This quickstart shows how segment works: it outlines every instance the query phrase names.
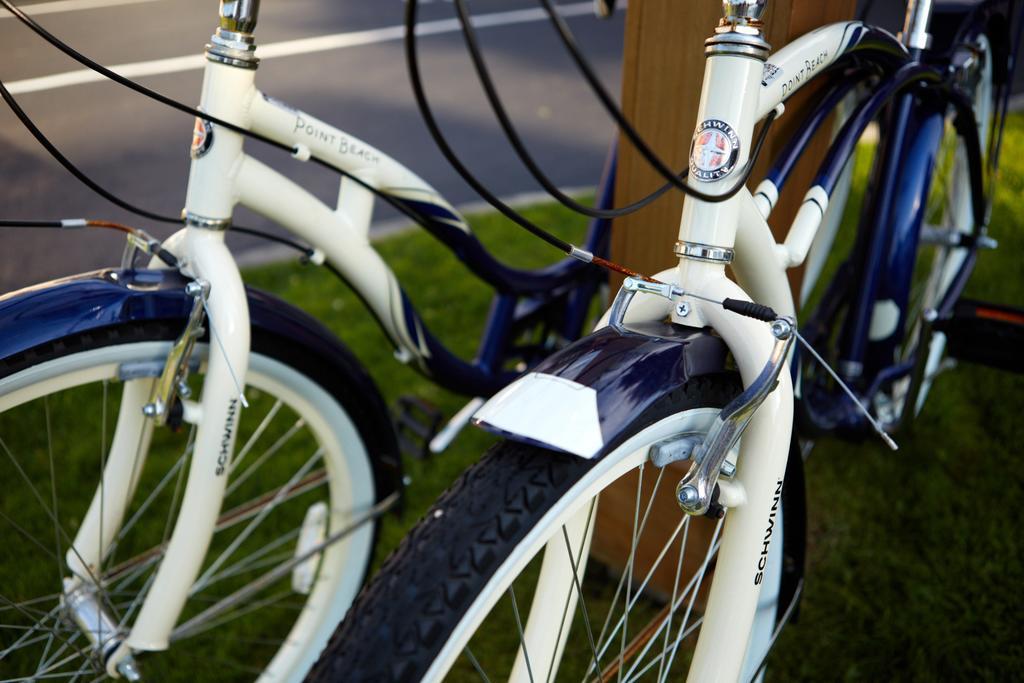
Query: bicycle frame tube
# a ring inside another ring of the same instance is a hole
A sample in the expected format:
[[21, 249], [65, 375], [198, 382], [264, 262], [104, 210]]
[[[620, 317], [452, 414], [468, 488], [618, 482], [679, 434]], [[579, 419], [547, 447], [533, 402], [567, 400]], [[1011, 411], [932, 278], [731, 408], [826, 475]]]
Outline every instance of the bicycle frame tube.
[[[745, 386], [749, 386], [764, 364], [774, 341], [765, 325], [728, 312], [704, 299], [750, 298], [769, 305], [782, 315], [795, 315], [795, 306], [784, 271], [803, 262], [822, 222], [829, 198], [823, 191], [807, 198], [815, 203], [798, 214], [784, 245], [777, 245], [765, 221], [764, 207], [759, 208], [746, 189], [724, 202], [713, 204], [686, 198], [679, 233], [680, 245], [704, 245], [736, 252], [732, 264], [737, 284], [725, 277], [725, 262], [684, 256], [672, 277], [682, 288], [703, 298], [691, 298], [688, 315], [680, 316], [678, 307], [662, 310], [682, 325], [710, 325], [722, 336], [736, 361]], [[748, 502], [729, 511], [708, 605], [691, 666], [689, 680], [735, 680], [740, 676], [748, 643], [735, 638], [735, 633], [750, 633], [760, 593], [758, 572], [771, 544], [775, 507], [782, 487], [792, 428], [793, 390], [789, 372], [784, 372], [769, 401], [759, 408], [743, 438], [736, 481], [744, 488]], [[710, 40], [696, 132], [691, 150], [691, 170], [700, 164], [698, 134], [710, 127], [731, 131], [738, 149], [735, 167], [742, 167], [752, 141], [754, 123], [848, 52], [867, 48], [896, 59], [906, 59], [906, 54], [893, 38], [857, 22], [847, 22], [824, 27], [805, 35], [763, 63], [757, 57], [716, 48]], [[725, 191], [734, 181], [727, 173], [705, 179], [706, 192]]]
[[[250, 328], [246, 296], [242, 279], [224, 240], [223, 228], [230, 219], [234, 204], [232, 194], [225, 192], [225, 179], [234, 178], [242, 148], [242, 136], [219, 129], [217, 141], [192, 164], [186, 201], [187, 226], [179, 238], [185, 273], [210, 284], [207, 321], [213, 342], [200, 404], [202, 419], [198, 426], [192, 460], [180, 511], [164, 557], [126, 643], [133, 650], [159, 650], [168, 647], [168, 638], [202, 564], [219, 513], [227, 478], [225, 462], [233, 452], [237, 424], [245, 402], [239, 393], [246, 374], [250, 345]], [[247, 113], [239, 108], [248, 79], [249, 71], [208, 62], [200, 105], [209, 113], [236, 121], [244, 121]]]
[[[263, 95], [254, 87], [255, 70], [210, 60], [206, 66], [201, 107], [212, 114], [295, 147], [298, 160], [317, 155], [432, 218], [429, 227], [475, 271], [502, 291], [477, 362], [468, 363], [454, 356], [426, 330], [390, 269], [371, 245], [368, 238], [374, 195], [349, 177], [341, 180], [337, 209], [331, 209], [295, 183], [243, 152], [242, 136], [215, 126], [204, 127], [202, 139], [195, 140], [186, 203], [186, 227], [164, 242], [164, 246], [182, 259], [185, 274], [210, 282], [209, 324], [223, 343], [224, 353], [214, 347], [202, 397], [202, 419], [180, 514], [160, 569], [126, 642], [134, 650], [163, 650], [206, 553], [224, 489], [224, 477], [216, 474], [216, 459], [233, 452], [234, 428], [239, 409], [235, 378], [244, 378], [249, 350], [249, 323], [239, 271], [223, 242], [235, 205], [240, 203], [271, 219], [316, 248], [318, 257], [329, 260], [363, 299], [397, 349], [397, 358], [410, 362], [448, 388], [472, 396], [487, 396], [509, 382], [516, 374], [502, 369], [499, 352], [515, 318], [516, 295], [569, 296], [581, 282], [582, 262], [571, 259], [532, 274], [504, 267], [488, 256], [458, 212], [422, 179], [378, 150], [312, 116]], [[592, 244], [600, 244], [608, 231], [606, 224], [591, 229]], [[573, 314], [579, 319], [588, 302], [572, 299]], [[138, 399], [125, 402], [140, 407]]]

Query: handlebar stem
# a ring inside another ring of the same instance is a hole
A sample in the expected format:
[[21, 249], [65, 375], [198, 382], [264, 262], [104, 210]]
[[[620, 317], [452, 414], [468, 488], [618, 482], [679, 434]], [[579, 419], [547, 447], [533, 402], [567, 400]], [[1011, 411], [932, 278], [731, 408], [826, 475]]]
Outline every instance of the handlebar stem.
[[220, 0], [220, 28], [224, 30], [239, 33], [253, 33], [256, 27], [260, 0]]
[[206, 57], [213, 61], [240, 68], [249, 69], [256, 69], [259, 61], [255, 56], [255, 43], [253, 35], [257, 22], [259, 6], [259, 0], [221, 0], [219, 25], [206, 49]]

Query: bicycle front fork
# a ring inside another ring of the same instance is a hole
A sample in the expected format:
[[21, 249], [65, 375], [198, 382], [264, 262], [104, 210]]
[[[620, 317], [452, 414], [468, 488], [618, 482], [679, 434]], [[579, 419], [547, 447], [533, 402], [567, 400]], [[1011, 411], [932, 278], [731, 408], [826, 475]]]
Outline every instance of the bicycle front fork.
[[[238, 425], [245, 401], [243, 392], [250, 345], [250, 329], [247, 301], [241, 276], [220, 232], [189, 226], [164, 243], [183, 262], [183, 272], [204, 285], [194, 288], [196, 305], [203, 309], [209, 338], [208, 368], [199, 402], [187, 401], [186, 420], [197, 425], [191, 463], [178, 517], [153, 582], [127, 637], [118, 643], [106, 628], [106, 641], [94, 637], [106, 657], [108, 673], [132, 678], [131, 652], [165, 650], [173, 636], [173, 629], [201, 567], [214, 530], [224, 493]], [[65, 583], [66, 600], [87, 633], [102, 631], [103, 606], [94, 598], [104, 559], [113, 548], [143, 467], [153, 429], [160, 416], [152, 396], [160, 393], [158, 380], [147, 378], [125, 381], [117, 424], [101, 482], [102, 492], [98, 491], [66, 557], [73, 577]], [[172, 355], [166, 364], [189, 364], [187, 355]]]

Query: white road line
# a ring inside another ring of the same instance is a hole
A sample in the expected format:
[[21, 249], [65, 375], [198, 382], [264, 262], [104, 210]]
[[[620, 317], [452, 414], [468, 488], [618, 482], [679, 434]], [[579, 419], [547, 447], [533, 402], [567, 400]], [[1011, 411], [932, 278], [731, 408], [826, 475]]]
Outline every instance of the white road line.
[[[53, 2], [18, 5], [25, 13], [34, 16], [49, 14], [93, 9], [125, 5], [153, 2], [158, 0], [58, 0]], [[0, 10], [0, 20], [13, 18], [13, 15], [5, 10]]]
[[[342, 33], [266, 44], [258, 47], [257, 54], [262, 60], [341, 49], [399, 40], [404, 36], [404, 27], [399, 25], [356, 32]], [[206, 58], [201, 54], [114, 65], [107, 67], [128, 78], [136, 78], [202, 69]], [[31, 93], [107, 80], [101, 75], [86, 68], [51, 75], [9, 82], [6, 87], [13, 94]], [[536, 22], [548, 19], [542, 7], [477, 15], [473, 21], [475, 27], [484, 28]], [[460, 27], [458, 19], [446, 19], [419, 23], [416, 35], [434, 35], [458, 31]], [[561, 6], [558, 11], [567, 18], [592, 13], [593, 3], [589, 0]]]

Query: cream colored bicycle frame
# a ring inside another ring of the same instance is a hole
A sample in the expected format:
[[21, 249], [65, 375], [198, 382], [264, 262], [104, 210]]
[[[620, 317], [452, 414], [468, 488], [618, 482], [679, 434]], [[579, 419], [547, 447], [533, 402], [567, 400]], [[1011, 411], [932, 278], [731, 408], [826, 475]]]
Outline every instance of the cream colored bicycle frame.
[[[685, 199], [679, 233], [681, 241], [736, 249], [732, 268], [737, 281], [727, 279], [724, 265], [681, 258], [677, 267], [656, 275], [702, 297], [685, 297], [690, 306], [686, 317], [679, 317], [676, 307], [655, 296], [638, 297], [626, 315], [626, 322], [663, 319], [668, 314], [679, 324], [694, 326], [710, 325], [724, 339], [736, 361], [745, 387], [749, 386], [764, 366], [774, 341], [766, 324], [728, 312], [704, 299], [750, 299], [770, 306], [783, 315], [795, 316], [795, 307], [785, 270], [802, 264], [813, 244], [816, 252], [827, 252], [829, 244], [814, 244], [828, 199], [820, 188], [812, 187], [783, 244], [777, 244], [765, 220], [779, 195], [769, 182], [759, 189], [757, 202], [746, 188], [724, 203], [709, 203], [689, 198]], [[689, 674], [689, 681], [737, 681], [740, 677], [749, 643], [736, 635], [751, 632], [761, 587], [754, 583], [765, 542], [778, 535], [769, 532], [778, 486], [783, 480], [790, 443], [793, 414], [793, 388], [788, 367], [780, 374], [778, 386], [759, 409], [744, 434], [735, 479], [746, 494], [746, 503], [729, 509], [704, 618]], [[716, 119], [731, 125], [740, 138], [740, 155], [735, 168], [742, 169], [748, 158], [755, 124], [817, 73], [836, 60], [843, 45], [849, 22], [827, 26], [807, 34], [768, 59], [781, 75], [762, 86], [763, 61], [746, 56], [716, 55], [707, 58], [697, 122]], [[714, 182], [689, 181], [706, 193], [723, 193], [734, 185], [738, 171]], [[754, 634], [760, 648], [772, 634]], [[831, 242], [834, 232], [826, 229], [820, 237]]]
[[[173, 630], [207, 552], [225, 490], [226, 474], [217, 475], [218, 459], [234, 452], [237, 421], [244, 412], [234, 378], [245, 378], [250, 347], [248, 310], [244, 287], [238, 268], [224, 242], [225, 232], [199, 225], [229, 223], [236, 205], [241, 204], [277, 222], [317, 249], [313, 260], [328, 259], [367, 302], [396, 345], [401, 361], [416, 361], [429, 353], [409, 335], [397, 280], [368, 240], [374, 194], [347, 178], [340, 183], [337, 209], [331, 209], [293, 182], [243, 152], [243, 136], [214, 125], [210, 149], [192, 162], [185, 208], [192, 220], [164, 244], [182, 260], [184, 274], [209, 282], [208, 323], [214, 334], [199, 410], [191, 410], [190, 420], [199, 424], [180, 514], [153, 583], [120, 653], [109, 660], [108, 671], [130, 650], [165, 650], [174, 636]], [[254, 86], [255, 70], [226, 66], [209, 60], [206, 67], [200, 107], [205, 111], [294, 147], [298, 159], [308, 159], [310, 152], [397, 196], [442, 206], [457, 214], [436, 191], [410, 171], [371, 146], [307, 114], [261, 94]], [[66, 557], [74, 578], [66, 590], [96, 574], [123, 520], [143, 463], [135, 461], [137, 448], [143, 456], [153, 427], [141, 414], [142, 405], [148, 399], [151, 380], [128, 381], [102, 483], [107, 489], [105, 506], [98, 491]], [[452, 225], [468, 230], [463, 222]]]
[[[299, 186], [243, 152], [243, 137], [214, 125], [213, 142], [207, 153], [192, 162], [185, 210], [196, 220], [164, 244], [182, 259], [185, 274], [210, 282], [209, 322], [224, 348], [212, 343], [193, 456], [180, 513], [163, 560], [125, 644], [134, 651], [166, 649], [188, 593], [199, 572], [219, 513], [227, 477], [215, 474], [222, 449], [233, 452], [239, 398], [233, 377], [245, 377], [249, 350], [249, 318], [242, 279], [220, 231], [197, 226], [204, 221], [230, 221], [236, 204], [244, 205], [287, 228], [333, 264], [374, 310], [405, 360], [422, 358], [428, 351], [412, 342], [401, 307], [397, 280], [368, 241], [374, 195], [352, 181], [342, 179], [336, 210], [328, 207]], [[734, 634], [748, 632], [759, 595], [753, 582], [775, 491], [784, 473], [792, 420], [792, 388], [787, 371], [782, 373], [779, 385], [757, 413], [744, 436], [737, 480], [746, 490], [748, 504], [730, 511], [691, 679], [736, 680], [746, 646]], [[658, 275], [711, 299], [751, 297], [789, 315], [794, 309], [784, 269], [798, 264], [813, 241], [817, 225], [813, 217], [792, 242], [777, 248], [765, 221], [771, 203], [756, 204], [746, 189], [720, 205], [686, 200], [679, 239], [737, 249], [733, 268], [739, 284], [726, 279], [723, 266], [682, 260], [676, 269]], [[255, 71], [207, 61], [200, 107], [209, 113], [295, 147], [299, 160], [314, 154], [393, 194], [448, 206], [428, 184], [378, 150], [309, 115], [260, 94], [254, 86]], [[720, 56], [708, 58], [698, 121], [713, 118], [728, 122], [741, 137], [740, 168], [747, 161], [753, 125], [796, 89], [782, 90], [783, 79], [761, 87], [762, 61], [742, 57]], [[93, 505], [74, 540], [80, 556], [66, 558], [78, 578], [99, 566], [111, 543], [98, 530], [119, 530], [134, 483], [115, 473], [134, 471], [135, 444], [148, 442], [149, 422], [138, 417], [148, 392], [128, 384], [103, 481], [126, 492], [123, 504]], [[710, 324], [722, 335], [735, 357], [745, 384], [749, 384], [762, 368], [773, 342], [765, 326], [694, 298], [689, 316], [676, 321], [689, 325]], [[838, 24], [810, 33], [771, 58], [785, 73], [826, 50], [828, 58], [817, 63], [820, 70], [836, 58], [847, 24]], [[651, 297], [636, 300], [626, 320], [676, 315]], [[721, 192], [735, 181], [732, 176], [701, 186], [705, 192]], [[717, 668], [728, 660], [736, 663], [737, 671]]]

